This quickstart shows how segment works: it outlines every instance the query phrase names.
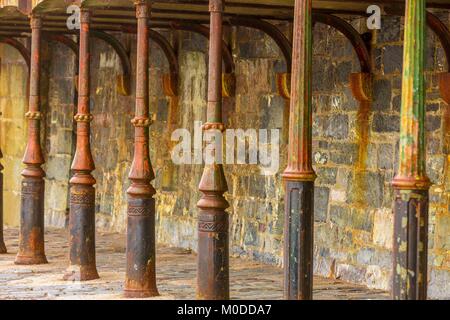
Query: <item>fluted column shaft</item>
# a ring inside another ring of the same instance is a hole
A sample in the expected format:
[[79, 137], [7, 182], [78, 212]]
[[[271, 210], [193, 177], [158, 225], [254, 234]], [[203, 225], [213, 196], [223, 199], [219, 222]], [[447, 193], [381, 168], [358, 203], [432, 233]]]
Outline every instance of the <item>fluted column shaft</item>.
[[[199, 186], [202, 196], [197, 205], [199, 209], [198, 224], [198, 262], [197, 285], [197, 299], [222, 300], [229, 299], [229, 237], [228, 233], [229, 219], [228, 214], [225, 210], [230, 206], [223, 195], [228, 189], [222, 165], [214, 161], [205, 165], [202, 177]], [[222, 121], [222, 41], [223, 37], [222, 24], [222, 19], [224, 7], [224, 0], [209, 0], [210, 22], [209, 63], [208, 92], [207, 121], [203, 128], [205, 134], [221, 133], [225, 130]], [[212, 159], [216, 159], [215, 155], [208, 155]]]
[[427, 267], [429, 187], [430, 189], [430, 181], [426, 174], [425, 103], [424, 68], [424, 57], [426, 45], [425, 35], [426, 19], [426, 0], [406, 0], [402, 92], [401, 118], [399, 152], [399, 163], [398, 172], [393, 181], [393, 186], [395, 190], [394, 217], [394, 243], [393, 247], [394, 255], [392, 296], [395, 300], [409, 300], [426, 299], [427, 293]]
[[95, 242], [95, 190], [94, 186], [96, 181], [92, 175], [92, 172], [95, 168], [90, 145], [90, 123], [92, 119], [90, 112], [90, 51], [89, 42], [90, 20], [90, 13], [86, 10], [82, 10], [80, 14], [80, 42], [79, 65], [78, 104], [78, 108], [77, 113], [74, 118], [77, 124], [76, 131], [76, 148], [73, 162], [71, 167], [73, 175], [70, 181], [70, 202], [69, 225], [69, 256], [70, 264], [64, 276], [64, 280], [72, 280], [85, 281], [99, 278], [96, 267]]
[[[7, 253], [7, 250], [4, 242], [3, 225], [3, 171], [4, 167], [0, 162], [0, 254]], [[0, 160], [4, 157], [0, 148]]]
[[314, 183], [316, 175], [312, 167], [312, 62], [312, 0], [296, 0], [294, 12], [294, 35], [291, 80], [291, 95], [289, 121], [289, 132], [288, 165], [283, 174], [285, 185], [284, 269], [284, 288], [285, 298], [291, 300], [300, 299], [304, 300], [312, 298], [313, 268], [313, 217]]
[[138, 298], [149, 297], [158, 295], [155, 265], [156, 254], [155, 245], [155, 201], [154, 196], [156, 192], [151, 183], [154, 178], [154, 174], [149, 155], [149, 128], [151, 121], [149, 114], [149, 29], [150, 5], [144, 0], [135, 1], [137, 22], [136, 106], [134, 119], [131, 121], [135, 128], [134, 156], [129, 177], [131, 184], [128, 190], [127, 244], [126, 251], [127, 263], [125, 285], [125, 297]]
[[28, 122], [28, 133], [26, 150], [23, 160], [25, 168], [22, 172], [21, 208], [20, 219], [19, 250], [15, 260], [15, 264], [40, 264], [47, 263], [44, 246], [44, 205], [45, 183], [44, 181], [45, 173], [41, 167], [44, 163], [44, 159], [40, 142], [40, 125], [42, 118], [40, 110], [40, 86], [41, 52], [42, 20], [41, 16], [33, 15], [31, 18], [31, 28], [32, 32], [31, 39], [30, 87], [29, 100], [29, 109], [26, 115]]

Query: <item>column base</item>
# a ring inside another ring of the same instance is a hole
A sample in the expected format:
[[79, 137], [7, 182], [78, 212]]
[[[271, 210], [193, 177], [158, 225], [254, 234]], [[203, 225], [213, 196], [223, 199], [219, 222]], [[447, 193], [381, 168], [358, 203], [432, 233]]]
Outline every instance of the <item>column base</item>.
[[155, 259], [156, 255], [155, 240], [155, 200], [152, 198], [139, 198], [130, 195], [128, 201], [127, 235], [126, 258], [126, 274], [124, 288], [125, 297], [130, 298], [145, 298], [159, 295], [156, 283], [156, 274]]
[[124, 297], [127, 298], [138, 298], [136, 299], [149, 298], [159, 296], [159, 292], [156, 290], [137, 290], [125, 289], [124, 292]]
[[47, 259], [45, 255], [39, 255], [29, 256], [18, 254], [15, 259], [14, 263], [17, 265], [31, 265], [46, 264], [48, 263]]
[[428, 234], [428, 206], [429, 196], [428, 190], [415, 190], [395, 189], [394, 217], [393, 265], [393, 274], [392, 297], [395, 300], [425, 300], [427, 297], [427, 268]]
[[100, 278], [96, 269], [96, 266], [81, 266], [71, 265], [73, 266], [69, 266], [65, 273], [63, 277], [63, 280], [68, 281], [86, 281], [98, 279]]
[[287, 180], [285, 183], [286, 188], [285, 201], [285, 221], [284, 236], [285, 240], [284, 251], [284, 295], [286, 300], [312, 300], [313, 272], [313, 239], [314, 217], [313, 205], [314, 199], [314, 181], [295, 181]]
[[198, 265], [197, 286], [197, 300], [229, 300], [229, 237], [228, 233], [229, 225], [229, 218], [228, 213], [220, 209], [210, 209], [200, 208], [198, 220], [198, 254], [197, 261]]

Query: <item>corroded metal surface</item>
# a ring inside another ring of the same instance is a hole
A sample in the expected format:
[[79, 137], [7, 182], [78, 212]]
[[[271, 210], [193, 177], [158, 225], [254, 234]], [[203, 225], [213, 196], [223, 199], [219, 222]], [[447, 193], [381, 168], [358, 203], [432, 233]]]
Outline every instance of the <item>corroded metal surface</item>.
[[425, 0], [407, 0], [406, 5], [404, 43], [404, 51], [400, 137], [399, 166], [397, 175], [393, 181], [396, 196], [394, 208], [395, 219], [394, 236], [394, 255], [392, 295], [394, 299], [410, 300], [421, 299], [426, 299], [427, 273], [428, 196], [428, 191], [431, 183], [426, 174], [425, 121], [424, 53], [426, 44], [425, 35], [426, 19]]
[[40, 16], [35, 16], [31, 17], [32, 38], [30, 72], [30, 84], [29, 111], [25, 114], [28, 121], [28, 136], [27, 145], [23, 161], [26, 166], [22, 173], [23, 178], [22, 182], [20, 222], [19, 251], [15, 260], [15, 264], [36, 264], [47, 263], [44, 247], [44, 191], [45, 185], [44, 180], [45, 172], [41, 167], [44, 163], [44, 159], [40, 142], [40, 124], [42, 117], [40, 110], [40, 83], [41, 49], [42, 21]]
[[[4, 168], [1, 162], [0, 165], [0, 254], [6, 253], [7, 251], [6, 246], [4, 242], [3, 229], [3, 170]], [[0, 148], [0, 160], [4, 157]]]
[[77, 113], [74, 118], [77, 123], [76, 134], [76, 149], [74, 159], [72, 165], [73, 176], [70, 180], [70, 202], [69, 225], [69, 258], [70, 264], [64, 276], [64, 280], [76, 280], [83, 281], [95, 279], [99, 277], [96, 269], [95, 246], [95, 191], [94, 186], [96, 182], [91, 173], [95, 168], [90, 145], [90, 124], [92, 117], [89, 104], [90, 100], [90, 60], [89, 37], [90, 28], [89, 24], [90, 12], [83, 10], [80, 16], [81, 27], [80, 31], [79, 62], [79, 79], [78, 108]]
[[149, 155], [149, 127], [152, 121], [149, 116], [149, 63], [148, 59], [149, 53], [149, 28], [148, 23], [150, 12], [149, 4], [143, 0], [137, 0], [136, 5], [136, 16], [138, 20], [137, 33], [137, 55], [136, 78], [136, 103], [135, 116], [131, 123], [135, 126], [134, 157], [129, 177], [131, 184], [127, 191], [128, 195], [127, 242], [126, 252], [127, 260], [125, 284], [125, 297], [138, 298], [155, 296], [159, 294], [156, 286], [155, 253], [155, 201], [154, 196], [156, 192], [151, 183], [154, 178], [154, 174]]
[[[202, 196], [197, 205], [199, 209], [198, 224], [198, 259], [197, 282], [197, 298], [204, 300], [224, 300], [229, 299], [229, 238], [228, 234], [229, 218], [226, 209], [230, 206], [223, 195], [228, 189], [222, 165], [217, 163], [205, 164], [202, 177], [199, 186]], [[224, 126], [222, 122], [222, 37], [223, 33], [222, 18], [225, 3], [221, 0], [210, 0], [210, 20], [209, 65], [207, 122], [203, 127], [205, 134], [224, 131]]]
[[312, 5], [311, 0], [304, 1], [296, 0], [295, 6], [294, 29], [294, 36], [291, 81], [291, 95], [289, 121], [289, 132], [288, 165], [283, 174], [283, 178], [285, 182], [285, 220], [284, 237], [285, 241], [284, 254], [285, 282], [285, 299], [312, 299], [312, 270], [313, 226], [313, 192], [316, 175], [312, 167], [312, 91], [311, 87], [312, 79]]

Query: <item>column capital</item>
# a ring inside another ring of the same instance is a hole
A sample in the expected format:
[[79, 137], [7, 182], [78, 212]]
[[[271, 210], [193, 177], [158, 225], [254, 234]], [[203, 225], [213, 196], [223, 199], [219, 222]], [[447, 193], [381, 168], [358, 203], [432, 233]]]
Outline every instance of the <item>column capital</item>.
[[41, 29], [43, 25], [42, 18], [40, 15], [33, 14], [31, 17], [30, 22], [31, 29]]
[[136, 18], [139, 19], [144, 19], [149, 18], [151, 9], [151, 4], [149, 1], [143, 0], [137, 0], [133, 2], [136, 8]]
[[225, 7], [224, 0], [210, 0], [209, 3], [209, 12], [214, 12], [223, 13]]
[[80, 23], [89, 24], [90, 22], [90, 13], [89, 9], [85, 8], [82, 8], [80, 12]]
[[427, 176], [420, 176], [414, 177], [410, 176], [406, 177], [402, 176], [397, 176], [393, 178], [392, 184], [393, 188], [399, 190], [428, 190], [431, 186], [432, 184], [430, 180]]

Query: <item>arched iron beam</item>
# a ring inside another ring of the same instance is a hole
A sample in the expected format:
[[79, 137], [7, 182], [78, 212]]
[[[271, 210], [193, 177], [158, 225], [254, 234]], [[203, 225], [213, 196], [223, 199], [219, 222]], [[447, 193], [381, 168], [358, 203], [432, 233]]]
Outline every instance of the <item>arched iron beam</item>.
[[448, 67], [448, 71], [450, 72], [450, 31], [447, 27], [438, 17], [433, 14], [429, 12], [427, 12], [427, 23], [431, 30], [436, 34], [440, 41], [445, 53]]
[[[165, 94], [171, 96], [176, 96], [178, 92], [178, 85], [179, 69], [178, 58], [173, 47], [165, 37], [155, 30], [149, 29], [149, 38], [155, 42], [160, 48], [163, 52], [168, 62], [170, 71], [170, 77], [163, 76]], [[125, 26], [122, 28], [124, 32], [134, 33], [138, 32], [135, 26]]]
[[118, 55], [121, 61], [122, 69], [123, 74], [121, 79], [119, 79], [120, 83], [118, 83], [118, 88], [119, 92], [123, 95], [130, 95], [130, 85], [131, 81], [132, 69], [131, 63], [127, 52], [122, 44], [113, 36], [105, 32], [96, 30], [91, 30], [91, 36], [102, 40], [109, 44], [115, 51]]
[[170, 94], [176, 96], [178, 92], [178, 86], [179, 68], [178, 59], [174, 49], [169, 42], [164, 36], [159, 33], [155, 31], [150, 29], [149, 32], [149, 36], [161, 49], [164, 53], [168, 61], [170, 70], [170, 78], [164, 77], [164, 87], [166, 94], [170, 92]]
[[359, 33], [348, 23], [344, 20], [336, 16], [330, 14], [318, 13], [313, 13], [313, 21], [331, 26], [341, 32], [351, 43], [359, 59], [361, 68], [361, 72], [366, 73], [371, 73], [371, 63], [370, 54], [365, 42]]
[[[173, 22], [170, 24], [173, 29], [193, 32], [197, 33], [203, 36], [209, 40], [210, 32], [209, 28], [205, 26], [198, 24], [193, 23], [177, 22]], [[233, 73], [235, 69], [233, 57], [225, 41], [222, 40], [222, 51], [225, 68], [225, 73], [229, 74]]]
[[46, 33], [45, 36], [46, 36], [48, 40], [53, 41], [64, 44], [67, 47], [74, 53], [78, 61], [79, 53], [79, 47], [77, 43], [68, 37], [65, 36], [60, 34], [52, 33]]
[[258, 19], [251, 18], [237, 17], [231, 17], [227, 19], [231, 25], [251, 28], [259, 30], [263, 32], [273, 39], [276, 43], [282, 52], [285, 58], [287, 66], [287, 72], [290, 73], [292, 64], [292, 44], [287, 38], [277, 27], [270, 23], [266, 21]]
[[13, 38], [8, 37], [0, 36], [0, 43], [3, 43], [11, 46], [15, 48], [21, 55], [25, 61], [27, 65], [29, 70], [30, 70], [31, 53], [30, 52], [22, 43], [17, 40]]

